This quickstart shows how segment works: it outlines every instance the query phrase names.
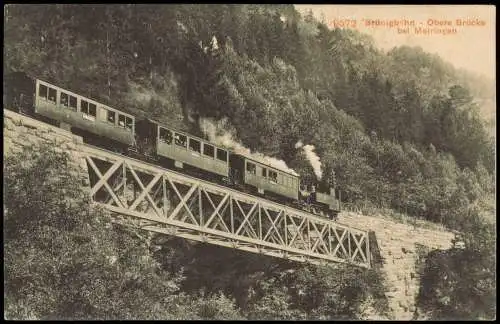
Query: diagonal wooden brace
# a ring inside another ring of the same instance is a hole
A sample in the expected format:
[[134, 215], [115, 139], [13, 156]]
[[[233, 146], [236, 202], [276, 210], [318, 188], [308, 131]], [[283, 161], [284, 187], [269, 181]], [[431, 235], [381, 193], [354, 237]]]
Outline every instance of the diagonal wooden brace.
[[299, 233], [302, 241], [305, 243], [305, 241], [302, 234], [302, 226], [305, 224], [306, 220], [304, 217], [298, 227], [293, 219], [293, 217], [290, 217], [291, 220], [293, 224], [296, 228], [296, 232], [293, 236], [288, 245], [289, 246], [291, 247], [297, 237], [299, 237]]
[[332, 254], [333, 255], [335, 256], [340, 246], [347, 257], [349, 255], [347, 251], [343, 245], [343, 240], [346, 234], [348, 234], [348, 232], [345, 228], [340, 238], [338, 236], [336, 229], [333, 229], [334, 234], [335, 232], [335, 236], [337, 239], [338, 244], [337, 246]]
[[92, 196], [104, 185], [109, 194], [111, 195], [116, 204], [120, 207], [125, 207], [124, 205], [114, 192], [107, 182], [107, 180], [118, 168], [121, 165], [122, 161], [118, 160], [106, 173], [107, 177], [104, 177], [90, 157], [86, 157], [89, 164], [100, 180], [96, 184], [93, 189], [92, 187], [91, 196]]
[[[235, 234], [238, 235], [246, 223], [249, 221], [250, 217], [251, 216], [258, 205], [257, 201], [252, 207], [248, 213], [249, 214], [245, 214], [240, 205], [236, 200], [237, 205], [239, 208], [242, 214], [245, 215], [243, 221], [236, 231]], [[256, 236], [255, 230], [254, 233]], [[250, 223], [249, 224], [251, 227]]]
[[196, 184], [192, 184], [192, 186], [183, 198], [182, 196], [178, 190], [173, 182], [168, 178], [167, 179], [168, 181], [180, 199], [181, 199], [179, 203], [168, 218], [171, 219], [175, 218], [179, 212], [183, 207], [186, 209], [194, 223], [198, 225], [199, 225], [196, 219], [189, 209], [187, 205], [186, 204], [187, 201], [191, 196], [197, 189], [198, 185]]
[[327, 252], [328, 250], [328, 248], [325, 243], [324, 240], [323, 236], [328, 226], [327, 224], [324, 225], [322, 230], [320, 231], [322, 232], [318, 231], [318, 230], [315, 223], [313, 222], [312, 221], [313, 226], [317, 233], [319, 233], [319, 236], [311, 250], [314, 251], [320, 242], [326, 250]]
[[365, 236], [361, 236], [358, 243], [358, 241], [355, 235], [353, 236], [354, 240], [354, 241], [357, 247], [354, 252], [351, 258], [352, 261], [354, 261], [356, 254], [360, 254], [364, 261], [365, 262], [367, 262], [367, 259], [363, 252], [361, 245], [363, 241], [366, 237]]
[[273, 227], [275, 231], [277, 235], [277, 236], [281, 242], [281, 244], [285, 245], [285, 243], [279, 231], [276, 226], [276, 222], [277, 224], [280, 219], [281, 221], [281, 216], [285, 214], [281, 210], [273, 222], [266, 208], [264, 210], [268, 218], [271, 222], [271, 227], [266, 234], [263, 239], [265, 241], [272, 232]]
[[[206, 195], [210, 203], [214, 209], [213, 213], [211, 215], [205, 224], [204, 227], [208, 228], [215, 216], [217, 216], [220, 218], [219, 212], [229, 198], [229, 195], [227, 194], [225, 195], [217, 207], [215, 205], [212, 200], [209, 196], [207, 192]], [[226, 223], [224, 222], [223, 222], [224, 224]]]

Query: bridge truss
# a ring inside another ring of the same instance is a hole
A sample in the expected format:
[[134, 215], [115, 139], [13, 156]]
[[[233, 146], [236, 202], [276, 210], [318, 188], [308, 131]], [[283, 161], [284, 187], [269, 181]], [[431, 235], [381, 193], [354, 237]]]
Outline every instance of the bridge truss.
[[83, 151], [87, 164], [93, 201], [102, 205], [120, 219], [135, 220], [143, 229], [184, 238], [281, 258], [318, 264], [332, 262], [350, 263], [361, 267], [370, 268], [370, 258], [368, 232], [350, 227], [292, 208], [191, 177], [128, 157], [85, 145]]

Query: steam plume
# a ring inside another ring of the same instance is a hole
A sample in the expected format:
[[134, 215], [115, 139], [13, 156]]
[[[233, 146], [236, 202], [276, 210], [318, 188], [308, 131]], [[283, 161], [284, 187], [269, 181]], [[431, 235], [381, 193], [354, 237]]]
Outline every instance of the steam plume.
[[320, 159], [314, 151], [315, 147], [314, 145], [305, 145], [299, 140], [295, 145], [296, 150], [297, 149], [302, 148], [305, 154], [307, 159], [311, 165], [316, 176], [318, 180], [321, 180], [323, 173], [321, 169], [321, 167], [322, 163], [321, 163]]
[[295, 145], [295, 149], [301, 148], [303, 145], [302, 141], [299, 140]]
[[298, 175], [293, 169], [289, 168], [285, 162], [272, 157], [265, 156], [264, 154], [257, 152], [250, 152], [252, 151], [234, 139], [231, 133], [225, 130], [227, 123], [226, 119], [221, 120], [220, 122], [216, 122], [208, 118], [200, 118], [199, 125], [202, 132], [208, 137], [210, 141], [217, 145], [230, 149], [238, 154], [244, 155], [250, 158], [278, 169], [291, 174]]

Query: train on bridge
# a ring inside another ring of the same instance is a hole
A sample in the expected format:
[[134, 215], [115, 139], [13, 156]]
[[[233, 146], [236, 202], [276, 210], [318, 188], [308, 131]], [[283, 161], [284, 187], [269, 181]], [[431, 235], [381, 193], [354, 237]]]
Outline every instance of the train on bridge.
[[89, 98], [47, 82], [23, 72], [15, 72], [6, 76], [4, 83], [4, 101], [5, 107], [66, 129], [81, 136], [87, 143], [170, 168], [182, 169], [186, 174], [227, 186], [248, 193], [332, 219], [336, 219], [341, 203], [336, 197], [334, 188], [322, 188], [320, 184], [311, 184], [309, 190], [303, 186], [299, 175], [276, 168], [251, 156], [234, 152], [209, 141], [181, 131], [147, 118], [139, 119], [132, 115]]

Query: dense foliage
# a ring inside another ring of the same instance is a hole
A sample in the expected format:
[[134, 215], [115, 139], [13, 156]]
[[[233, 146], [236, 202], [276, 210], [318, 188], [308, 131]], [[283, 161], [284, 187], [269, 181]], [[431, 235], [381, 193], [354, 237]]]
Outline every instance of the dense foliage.
[[[424, 52], [421, 48], [397, 47], [385, 54], [377, 49], [371, 38], [352, 30], [329, 29], [310, 15], [300, 16], [291, 5], [10, 5], [5, 8], [4, 72], [23, 71], [138, 115], [150, 117], [200, 135], [199, 118], [227, 119], [232, 130], [246, 147], [283, 159], [305, 178], [315, 178], [300, 150], [295, 149], [295, 142], [314, 144], [323, 164], [324, 181], [334, 181], [346, 206], [391, 207], [471, 234], [483, 218], [494, 220], [495, 145], [479, 113], [478, 102], [491, 99], [494, 90], [482, 79], [455, 69], [439, 57]], [[62, 318], [75, 309], [75, 318], [344, 318], [359, 311], [366, 290], [363, 282], [347, 298], [341, 284], [331, 278], [315, 284], [313, 277], [325, 274], [302, 268], [289, 273], [285, 265], [272, 271], [260, 268], [238, 277], [248, 263], [223, 271], [207, 271], [205, 277], [196, 267], [185, 269], [193, 280], [182, 281], [177, 271], [181, 266], [204, 257], [193, 254], [192, 259], [158, 258], [158, 265], [146, 247], [139, 248], [129, 232], [116, 230], [113, 235], [100, 230], [97, 221], [106, 222], [100, 212], [67, 204], [59, 200], [63, 189], [49, 182], [48, 204], [41, 204], [40, 184], [34, 180], [49, 175], [43, 165], [27, 166], [29, 172], [14, 168], [24, 157], [6, 163], [6, 308], [11, 317]], [[490, 288], [478, 293], [486, 299], [483, 315], [471, 312], [476, 305], [464, 307], [462, 294], [451, 301], [454, 311], [436, 317], [462, 317], [455, 310], [467, 311], [471, 318], [491, 314]], [[484, 245], [479, 250], [451, 251], [435, 262], [444, 264], [463, 259], [462, 253], [482, 254]], [[479, 284], [476, 267], [452, 275], [467, 277], [469, 288]], [[64, 274], [83, 269], [74, 276], [80, 285], [70, 289], [59, 288], [77, 283], [66, 283]], [[238, 257], [213, 251], [205, 253], [207, 261], [221, 254], [221, 264]], [[211, 296], [221, 290], [224, 293], [215, 297], [187, 297], [178, 288], [200, 296]], [[130, 255], [112, 263], [106, 259], [118, 254]], [[206, 315], [194, 315], [188, 311], [194, 308], [206, 310]], [[40, 199], [23, 200], [13, 195], [31, 195]], [[457, 284], [446, 284], [448, 297]], [[52, 157], [33, 160], [46, 165]], [[236, 291], [254, 291], [244, 296], [234, 295]], [[341, 305], [336, 297], [350, 300], [348, 305]], [[198, 280], [206, 284], [190, 286], [186, 283]], [[172, 297], [181, 308], [170, 308]], [[231, 287], [223, 282], [238, 282], [241, 286]], [[232, 297], [239, 308], [233, 311]], [[199, 295], [199, 289], [206, 290], [206, 295]], [[126, 285], [138, 285], [129, 291]], [[181, 256], [190, 250], [183, 247]]]
[[496, 232], [494, 226], [478, 223], [474, 224], [470, 230], [459, 239], [463, 243], [463, 247], [456, 247], [446, 251], [434, 251], [427, 258], [421, 282], [420, 293], [418, 297], [418, 303], [422, 310], [433, 318], [443, 320], [493, 320], [496, 316]]

